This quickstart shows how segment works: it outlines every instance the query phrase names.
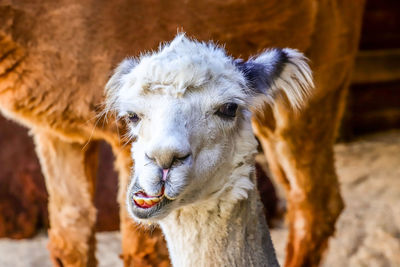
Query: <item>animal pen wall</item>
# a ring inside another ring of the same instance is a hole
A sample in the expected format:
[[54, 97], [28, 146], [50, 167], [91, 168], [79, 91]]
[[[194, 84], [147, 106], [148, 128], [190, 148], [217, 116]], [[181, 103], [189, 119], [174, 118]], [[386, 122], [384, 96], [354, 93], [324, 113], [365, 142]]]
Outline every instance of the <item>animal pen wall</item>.
[[[396, 0], [367, 0], [359, 54], [356, 63], [348, 99], [348, 106], [344, 117], [340, 136], [341, 140], [349, 140], [359, 135], [368, 133], [396, 128], [400, 128], [400, 33], [400, 2]], [[33, 236], [40, 228], [47, 227], [48, 223], [47, 214], [47, 195], [38, 160], [35, 155], [33, 143], [27, 130], [0, 116], [0, 237], [25, 238]], [[118, 229], [118, 209], [116, 200], [117, 188], [117, 177], [112, 166], [112, 155], [109, 147], [104, 142], [101, 146], [100, 163], [98, 168], [97, 191], [95, 202], [98, 209], [98, 215], [97, 230], [102, 231], [114, 230]], [[269, 211], [273, 211], [275, 207], [269, 207]], [[263, 187], [268, 189], [268, 185], [260, 185]]]

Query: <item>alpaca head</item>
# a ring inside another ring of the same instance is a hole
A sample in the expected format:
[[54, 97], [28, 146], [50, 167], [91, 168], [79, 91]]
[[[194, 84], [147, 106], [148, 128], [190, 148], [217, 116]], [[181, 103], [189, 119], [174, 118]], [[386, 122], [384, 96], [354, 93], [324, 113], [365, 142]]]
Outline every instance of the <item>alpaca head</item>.
[[250, 122], [251, 112], [261, 101], [254, 101], [261, 98], [270, 103], [278, 93], [284, 95], [295, 108], [300, 106], [304, 101], [312, 84], [310, 71], [303, 56], [295, 50], [285, 49], [267, 50], [259, 56], [246, 62], [234, 59], [226, 54], [223, 49], [211, 43], [201, 43], [187, 38], [183, 35], [178, 35], [173, 41], [160, 47], [159, 51], [144, 55], [139, 60], [127, 59], [122, 62], [106, 86], [107, 106], [127, 120], [132, 138], [132, 157], [135, 162], [130, 184], [127, 190], [127, 205], [130, 213], [135, 219], [161, 220], [176, 208], [220, 196], [222, 192], [229, 192], [226, 198], [238, 199], [247, 197], [247, 191], [254, 187], [248, 176], [252, 169], [252, 159], [256, 146]]

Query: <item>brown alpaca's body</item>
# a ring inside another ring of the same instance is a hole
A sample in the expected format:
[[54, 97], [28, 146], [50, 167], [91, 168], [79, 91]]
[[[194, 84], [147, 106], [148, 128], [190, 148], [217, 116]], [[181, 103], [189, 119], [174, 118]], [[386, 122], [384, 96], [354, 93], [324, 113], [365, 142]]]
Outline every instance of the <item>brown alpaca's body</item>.
[[44, 1], [35, 5], [23, 0], [18, 3], [0, 2], [0, 110], [7, 116], [30, 128], [34, 137], [50, 197], [49, 206], [51, 227], [49, 248], [54, 263], [63, 266], [95, 266], [93, 234], [96, 214], [92, 201], [94, 192], [97, 140], [103, 139], [110, 143], [117, 158], [116, 163], [120, 178], [121, 227], [123, 239], [123, 259], [126, 266], [165, 266], [169, 264], [166, 249], [158, 230], [151, 237], [142, 231], [137, 231], [124, 208], [124, 192], [128, 182], [131, 163], [128, 147], [120, 140], [124, 130], [111, 119], [96, 121], [104, 98], [103, 89], [113, 67], [126, 56], [134, 56], [143, 51], [156, 48], [159, 42], [172, 39], [177, 29], [181, 28], [198, 39], [207, 40], [212, 39], [226, 45], [227, 51], [237, 57], [246, 57], [269, 47], [292, 47], [307, 53], [314, 72], [316, 91], [305, 110], [296, 115], [287, 111], [283, 103], [276, 104], [273, 109], [265, 108], [264, 114], [257, 114], [254, 120], [255, 131], [264, 149], [274, 176], [284, 183], [288, 198], [288, 218], [290, 230], [286, 266], [314, 266], [318, 264], [329, 237], [334, 231], [334, 224], [343, 207], [333, 163], [332, 147], [343, 109], [349, 79], [357, 47], [364, 0], [350, 1], [283, 0], [277, 1], [232, 1], [216, 3], [212, 1], [73, 1], [54, 2]]

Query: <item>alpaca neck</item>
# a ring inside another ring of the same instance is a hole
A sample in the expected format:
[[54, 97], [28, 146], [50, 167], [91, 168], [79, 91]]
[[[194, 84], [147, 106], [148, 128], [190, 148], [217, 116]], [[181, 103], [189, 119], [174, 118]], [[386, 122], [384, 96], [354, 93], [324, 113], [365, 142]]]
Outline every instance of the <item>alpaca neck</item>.
[[275, 266], [279, 266], [277, 262], [274, 250], [264, 216], [262, 204], [256, 190], [250, 190], [247, 198], [234, 202], [225, 200], [224, 195], [219, 198], [188, 206], [175, 211], [159, 223], [165, 235], [168, 245], [169, 251], [173, 266]]

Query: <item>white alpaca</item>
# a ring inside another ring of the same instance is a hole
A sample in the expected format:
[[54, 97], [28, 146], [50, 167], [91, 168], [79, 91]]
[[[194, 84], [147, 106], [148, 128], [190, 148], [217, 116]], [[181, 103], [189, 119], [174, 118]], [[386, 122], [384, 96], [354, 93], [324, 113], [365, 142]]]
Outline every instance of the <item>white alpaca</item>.
[[190, 40], [183, 35], [178, 35], [172, 42], [161, 47], [158, 52], [144, 55], [138, 60], [128, 59], [122, 62], [109, 82], [106, 89], [109, 109], [114, 110], [128, 121], [131, 136], [136, 140], [132, 145], [132, 156], [135, 162], [134, 171], [127, 193], [127, 206], [132, 217], [137, 221], [158, 223], [165, 234], [173, 266], [278, 266], [274, 250], [263, 214], [258, 192], [255, 187], [254, 161], [257, 145], [251, 126], [251, 110], [263, 102], [254, 100], [262, 95], [264, 100], [274, 101], [276, 95], [286, 96], [292, 107], [298, 107], [304, 102], [312, 83], [310, 71], [302, 54], [290, 49], [280, 49], [269, 50], [246, 62], [235, 60], [226, 54], [223, 49], [214, 45]]

